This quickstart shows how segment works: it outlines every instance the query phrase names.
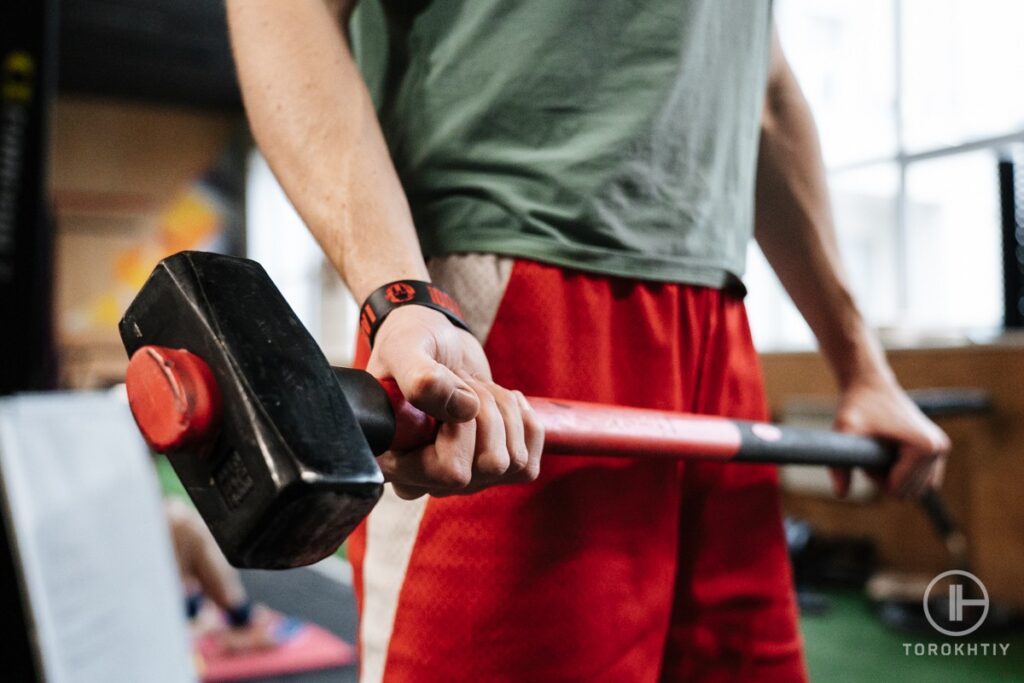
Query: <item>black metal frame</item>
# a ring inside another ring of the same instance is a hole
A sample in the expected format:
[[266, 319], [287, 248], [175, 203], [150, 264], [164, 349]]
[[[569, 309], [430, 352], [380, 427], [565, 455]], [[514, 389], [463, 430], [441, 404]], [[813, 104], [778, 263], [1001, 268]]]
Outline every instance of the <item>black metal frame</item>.
[[1008, 155], [999, 160], [999, 179], [1001, 206], [1003, 256], [1004, 294], [1004, 327], [1008, 329], [1017, 329], [1024, 328], [1024, 210], [1018, 164]]

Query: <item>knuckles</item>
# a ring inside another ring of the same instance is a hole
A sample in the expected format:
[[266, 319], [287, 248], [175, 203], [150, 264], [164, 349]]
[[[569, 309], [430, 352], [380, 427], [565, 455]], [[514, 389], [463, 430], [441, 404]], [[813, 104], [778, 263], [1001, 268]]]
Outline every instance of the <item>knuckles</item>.
[[479, 454], [477, 458], [476, 469], [479, 474], [488, 477], [498, 477], [504, 474], [509, 470], [510, 460], [507, 454], [494, 451], [486, 451]]
[[432, 478], [437, 486], [450, 489], [462, 489], [468, 487], [472, 480], [472, 475], [468, 468], [461, 467], [452, 463], [438, 468], [433, 474]]
[[486, 410], [496, 415], [498, 410], [498, 402], [492, 391], [477, 389], [476, 392], [479, 397], [481, 405], [481, 410]]
[[859, 432], [863, 430], [864, 426], [864, 420], [858, 415], [851, 412], [841, 413], [835, 418], [834, 427], [837, 431], [844, 432]]
[[442, 386], [442, 374], [440, 366], [434, 366], [436, 367], [419, 370], [408, 381], [409, 391], [407, 396], [408, 400], [415, 402], [422, 401], [432, 396]]
[[526, 469], [529, 462], [529, 454], [525, 447], [520, 448], [514, 448], [510, 453], [510, 461], [508, 469], [513, 472], [520, 472]]
[[536, 481], [540, 473], [540, 465], [539, 460], [534, 460], [529, 462], [520, 473], [520, 479], [527, 482], [532, 482]]

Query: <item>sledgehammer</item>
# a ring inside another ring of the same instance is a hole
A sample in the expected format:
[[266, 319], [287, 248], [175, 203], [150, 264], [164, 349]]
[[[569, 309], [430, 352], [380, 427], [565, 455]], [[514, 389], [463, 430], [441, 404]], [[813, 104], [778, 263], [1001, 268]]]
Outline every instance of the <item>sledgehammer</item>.
[[[406, 450], [431, 443], [439, 425], [404, 399], [394, 382], [354, 369], [332, 368], [261, 266], [251, 260], [199, 252], [182, 252], [160, 262], [119, 323], [122, 340], [131, 358], [126, 377], [130, 406], [143, 435], [152, 448], [165, 453], [229, 561], [238, 567], [289, 568], [311, 564], [333, 553], [380, 497], [384, 481], [374, 456], [387, 450]], [[545, 452], [647, 458], [708, 458], [739, 462], [788, 463], [883, 469], [895, 458], [894, 446], [869, 438], [721, 418], [546, 398], [529, 398], [545, 429]]]

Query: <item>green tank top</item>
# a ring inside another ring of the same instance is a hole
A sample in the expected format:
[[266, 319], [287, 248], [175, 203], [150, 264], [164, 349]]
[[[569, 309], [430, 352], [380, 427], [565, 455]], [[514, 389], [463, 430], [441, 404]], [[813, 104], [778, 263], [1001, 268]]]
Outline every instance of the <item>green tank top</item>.
[[459, 252], [499, 253], [612, 275], [722, 287], [742, 277], [752, 227], [755, 169], [770, 42], [771, 0], [382, 0], [364, 0], [351, 26], [354, 49], [379, 108], [380, 120], [412, 209], [423, 250], [428, 256]]

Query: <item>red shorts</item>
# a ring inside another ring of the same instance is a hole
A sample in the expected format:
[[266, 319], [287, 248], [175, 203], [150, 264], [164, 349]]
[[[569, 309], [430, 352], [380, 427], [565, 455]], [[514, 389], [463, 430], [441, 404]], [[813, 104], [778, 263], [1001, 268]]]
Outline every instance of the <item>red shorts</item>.
[[[536, 483], [496, 487], [471, 496], [402, 501], [389, 492], [348, 543], [361, 610], [362, 681], [425, 681], [804, 681], [805, 677], [790, 570], [780, 518], [776, 473], [773, 467], [703, 461], [674, 462], [585, 457], [546, 456]], [[741, 300], [713, 289], [585, 274], [528, 261], [515, 261], [484, 345], [497, 383], [537, 395], [755, 419], [767, 417], [762, 380]]]

